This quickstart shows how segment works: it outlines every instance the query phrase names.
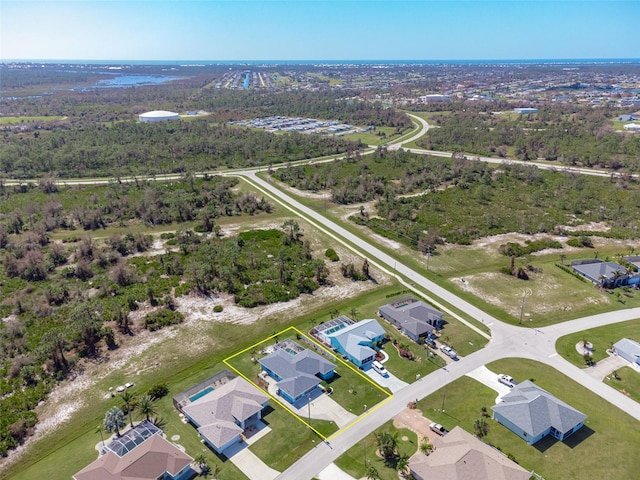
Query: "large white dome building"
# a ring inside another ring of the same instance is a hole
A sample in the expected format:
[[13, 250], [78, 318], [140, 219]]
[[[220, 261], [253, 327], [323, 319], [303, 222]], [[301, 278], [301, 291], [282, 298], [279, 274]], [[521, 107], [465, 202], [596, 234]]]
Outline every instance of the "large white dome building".
[[166, 121], [173, 120], [179, 120], [180, 118], [179, 114], [174, 112], [166, 111], [150, 111], [139, 115], [139, 121], [145, 123], [150, 123]]

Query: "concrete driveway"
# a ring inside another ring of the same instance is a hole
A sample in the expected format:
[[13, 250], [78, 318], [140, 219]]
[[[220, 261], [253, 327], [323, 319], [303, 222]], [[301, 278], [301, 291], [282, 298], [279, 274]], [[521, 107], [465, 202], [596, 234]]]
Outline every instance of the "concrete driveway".
[[497, 392], [496, 403], [500, 402], [503, 396], [510, 392], [512, 389], [498, 381], [498, 374], [501, 373], [509, 374], [506, 372], [501, 372], [495, 373], [484, 366], [480, 366], [465, 375], [476, 380]]
[[616, 355], [609, 355], [608, 357], [597, 362], [594, 366], [585, 368], [585, 371], [592, 377], [601, 381], [607, 376], [615, 370], [619, 369], [626, 366], [630, 366], [630, 363], [623, 358]]
[[388, 373], [388, 377], [384, 377], [372, 369], [369, 369], [363, 373], [367, 376], [380, 386], [388, 388], [393, 393], [395, 393], [408, 385], [409, 384], [399, 379], [391, 373]]
[[273, 480], [281, 473], [266, 465], [262, 460], [249, 450], [247, 443], [242, 442], [234, 445], [225, 450], [224, 453], [229, 459], [235, 465], [251, 480]]
[[310, 406], [306, 405], [296, 408], [285, 401], [286, 406], [302, 418], [306, 418], [310, 415], [311, 419], [328, 420], [335, 422], [338, 427], [342, 428], [350, 423], [358, 417], [346, 410], [325, 393], [324, 393], [312, 400]]
[[331, 463], [323, 470], [316, 476], [320, 480], [357, 480], [345, 472], [335, 465], [335, 463]]

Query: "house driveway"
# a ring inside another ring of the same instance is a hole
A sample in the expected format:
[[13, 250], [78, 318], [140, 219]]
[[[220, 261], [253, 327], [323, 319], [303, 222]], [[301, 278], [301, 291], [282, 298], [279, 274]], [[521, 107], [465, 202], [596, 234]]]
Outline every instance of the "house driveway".
[[323, 470], [316, 476], [320, 480], [357, 480], [345, 472], [335, 465], [335, 463], [331, 463]]
[[585, 368], [585, 372], [587, 373], [592, 377], [600, 381], [601, 381], [615, 370], [619, 369], [626, 366], [630, 366], [631, 364], [623, 358], [617, 355], [609, 355], [608, 357], [597, 362], [594, 366]]
[[338, 427], [342, 428], [350, 423], [358, 417], [349, 412], [333, 400], [330, 396], [324, 392], [312, 399], [310, 409], [305, 400], [297, 407], [291, 404], [286, 400], [278, 395], [276, 381], [269, 375], [260, 375], [265, 378], [269, 385], [268, 391], [284, 405], [290, 410], [302, 418], [308, 418], [310, 413], [311, 419], [326, 420], [335, 422]]
[[379, 385], [383, 387], [389, 388], [392, 393], [395, 393], [408, 385], [409, 384], [399, 379], [395, 376], [389, 372], [388, 377], [384, 377], [371, 368], [369, 370], [362, 372], [366, 375], [372, 380]]
[[[496, 398], [496, 404], [500, 402], [503, 396], [510, 392], [512, 389], [498, 381], [498, 374], [493, 372], [484, 366], [480, 366], [465, 375], [476, 380], [497, 392], [498, 396]], [[499, 372], [501, 373], [508, 374], [507, 372]]]
[[249, 450], [247, 443], [241, 442], [231, 446], [224, 451], [224, 455], [235, 465], [251, 480], [273, 480], [281, 473], [269, 467], [259, 458], [255, 454]]

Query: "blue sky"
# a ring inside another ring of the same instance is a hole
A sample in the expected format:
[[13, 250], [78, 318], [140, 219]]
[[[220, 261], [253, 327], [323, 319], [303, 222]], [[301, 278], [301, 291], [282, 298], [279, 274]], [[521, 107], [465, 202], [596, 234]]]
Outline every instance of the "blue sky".
[[0, 59], [201, 60], [306, 60], [387, 59], [442, 60], [584, 58], [640, 58], [640, 1], [609, 0], [605, 1], [528, 1], [518, 0], [496, 1], [367, 0], [343, 1], [306, 0], [287, 1], [203, 0], [196, 1], [132, 0], [1, 0], [0, 5]]

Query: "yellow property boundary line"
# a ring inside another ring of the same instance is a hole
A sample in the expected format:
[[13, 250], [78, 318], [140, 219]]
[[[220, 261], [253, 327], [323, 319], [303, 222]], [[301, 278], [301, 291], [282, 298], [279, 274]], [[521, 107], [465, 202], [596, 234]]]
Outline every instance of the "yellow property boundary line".
[[[228, 367], [255, 387], [264, 393], [300, 422], [319, 436], [322, 440], [327, 442], [354, 425], [367, 416], [378, 409], [392, 399], [393, 395], [381, 387], [361, 372], [310, 337], [295, 327], [291, 326], [260, 341], [224, 359], [223, 363]], [[387, 395], [387, 398], [378, 403], [373, 407], [357, 417], [354, 421], [330, 435], [326, 437], [314, 428], [300, 416], [295, 413], [276, 397], [263, 389], [231, 364], [229, 362], [236, 357], [254, 349], [266, 342], [280, 336], [285, 336], [290, 332], [294, 332], [308, 340], [313, 345], [320, 348], [340, 363], [348, 368], [382, 392]]]

